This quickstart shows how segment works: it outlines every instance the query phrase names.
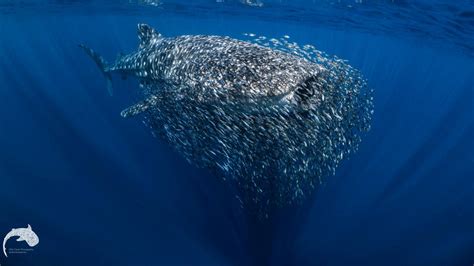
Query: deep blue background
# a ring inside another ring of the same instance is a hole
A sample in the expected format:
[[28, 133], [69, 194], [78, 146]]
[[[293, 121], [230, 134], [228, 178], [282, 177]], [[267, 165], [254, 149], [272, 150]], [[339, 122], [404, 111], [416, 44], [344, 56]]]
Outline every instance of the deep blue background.
[[[78, 12], [0, 12], [0, 233], [2, 238], [11, 228], [31, 225], [40, 238], [40, 244], [28, 255], [0, 256], [1, 266], [35, 265], [377, 265], [473, 265], [474, 257], [474, 59], [465, 48], [451, 45], [461, 40], [429, 41], [417, 35], [404, 37], [348, 27], [339, 27], [240, 16], [210, 11], [204, 16], [159, 11], [155, 14], [135, 12], [94, 11], [85, 8]], [[134, 80], [114, 80], [115, 96], [108, 97], [102, 76], [90, 59], [76, 45], [84, 42], [112, 61], [119, 52], [131, 52], [137, 47], [136, 26], [139, 22], [150, 23], [166, 36], [185, 34], [217, 34], [241, 38], [244, 31], [272, 37], [287, 35], [300, 44], [312, 43], [319, 49], [346, 59], [363, 73], [375, 91], [375, 111], [372, 130], [364, 138], [359, 151], [344, 162], [338, 169], [304, 206], [287, 208], [273, 219], [260, 224], [247, 217], [235, 205], [235, 201], [227, 185], [204, 170], [192, 167], [161, 141], [153, 137], [139, 119], [121, 119], [119, 112], [138, 99], [138, 86]], [[25, 247], [24, 243], [11, 240], [8, 247]], [[241, 12], [261, 12], [250, 8]]]

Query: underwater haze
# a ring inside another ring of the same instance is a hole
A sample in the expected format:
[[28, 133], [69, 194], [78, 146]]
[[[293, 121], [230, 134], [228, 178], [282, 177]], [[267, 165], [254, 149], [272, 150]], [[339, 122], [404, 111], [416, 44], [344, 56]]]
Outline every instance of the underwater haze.
[[[474, 265], [474, 2], [470, 0], [373, 1], [359, 0], [201, 0], [189, 1], [167, 0], [82, 0], [2, 0], [0, 4], [0, 241], [14, 228], [31, 228], [40, 240], [33, 248], [29, 242], [10, 239], [7, 244], [8, 257], [0, 253], [0, 266], [45, 265], [341, 265]], [[194, 166], [163, 140], [154, 136], [141, 117], [122, 118], [120, 112], [141, 99], [139, 81], [113, 76], [114, 96], [109, 96], [104, 78], [97, 67], [78, 45], [86, 44], [112, 63], [119, 53], [130, 53], [138, 49], [137, 26], [145, 22], [166, 37], [185, 35], [218, 35], [247, 41], [250, 36], [287, 39], [301, 46], [309, 44], [332, 57], [341, 58], [363, 76], [373, 93], [373, 111], [370, 130], [362, 136], [358, 149], [344, 158], [332, 174], [327, 175], [304, 200], [279, 207], [267, 218], [255, 217], [240, 206], [233, 187], [207, 169]]]

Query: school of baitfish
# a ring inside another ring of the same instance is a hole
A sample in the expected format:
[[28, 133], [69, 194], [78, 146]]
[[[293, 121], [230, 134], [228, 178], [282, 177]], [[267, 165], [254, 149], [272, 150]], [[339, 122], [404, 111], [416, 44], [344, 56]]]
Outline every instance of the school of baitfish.
[[373, 108], [372, 92], [359, 72], [342, 60], [325, 55], [309, 45], [301, 47], [297, 44], [289, 42], [287, 36], [280, 39], [271, 39], [260, 37], [245, 41], [219, 36], [189, 35], [166, 38], [147, 25], [139, 23], [138, 30], [140, 45], [138, 51], [118, 58], [114, 64], [107, 64], [96, 52], [81, 45], [96, 62], [107, 79], [110, 88], [110, 73], [117, 72], [123, 75], [132, 75], [139, 78], [144, 100], [122, 111], [122, 117], [129, 117], [141, 114], [154, 134], [161, 137], [173, 147], [188, 161], [196, 166], [208, 169], [235, 186], [240, 200], [245, 208], [265, 213], [271, 208], [301, 201], [326, 177], [334, 173], [341, 160], [358, 148], [363, 133], [369, 130]]

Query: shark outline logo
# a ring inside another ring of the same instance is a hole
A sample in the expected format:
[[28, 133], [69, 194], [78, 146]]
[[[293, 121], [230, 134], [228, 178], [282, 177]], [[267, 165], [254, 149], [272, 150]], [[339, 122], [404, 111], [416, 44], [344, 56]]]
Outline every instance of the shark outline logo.
[[24, 241], [31, 247], [37, 246], [39, 242], [39, 238], [37, 235], [32, 229], [30, 225], [28, 224], [29, 225], [25, 228], [13, 228], [5, 237], [3, 241], [3, 252], [6, 257], [8, 257], [7, 251], [6, 248], [6, 244], [9, 239], [14, 237], [18, 237], [16, 241]]

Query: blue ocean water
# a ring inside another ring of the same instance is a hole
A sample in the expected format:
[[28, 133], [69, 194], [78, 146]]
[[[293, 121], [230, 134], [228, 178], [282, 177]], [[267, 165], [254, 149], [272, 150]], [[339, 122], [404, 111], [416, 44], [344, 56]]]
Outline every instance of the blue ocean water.
[[[12, 229], [31, 225], [41, 242], [26, 254], [0, 255], [0, 265], [360, 265], [474, 265], [474, 1], [344, 1], [304, 0], [218, 1], [210, 0], [188, 1], [167, 0], [157, 1], [65, 1], [18, 1], [2, 0], [0, 7], [0, 239]], [[375, 110], [371, 130], [363, 139], [359, 151], [346, 160], [303, 205], [284, 208], [269, 220], [261, 221], [248, 216], [237, 206], [232, 192], [218, 177], [190, 165], [162, 141], [153, 137], [139, 119], [122, 119], [118, 113], [139, 98], [137, 82], [132, 79], [114, 81], [114, 97], [107, 95], [104, 79], [96, 67], [77, 45], [85, 42], [111, 61], [121, 52], [131, 52], [137, 48], [137, 23], [149, 23], [165, 36], [188, 34], [212, 34], [242, 38], [248, 32], [271, 37], [289, 36], [298, 44], [311, 44], [320, 50], [347, 60], [364, 75], [375, 92]], [[8, 248], [27, 248], [24, 242], [9, 240]]]

